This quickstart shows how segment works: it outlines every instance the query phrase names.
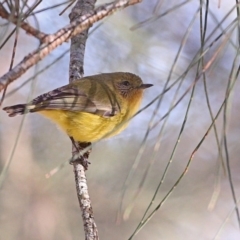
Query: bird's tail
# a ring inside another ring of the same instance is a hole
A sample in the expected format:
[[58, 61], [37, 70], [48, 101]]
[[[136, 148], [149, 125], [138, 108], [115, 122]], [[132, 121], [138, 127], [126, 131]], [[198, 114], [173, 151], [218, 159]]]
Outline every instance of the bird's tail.
[[22, 115], [26, 113], [30, 112], [33, 107], [33, 105], [21, 104], [17, 104], [19, 105], [15, 105], [3, 108], [3, 110], [7, 112], [9, 116], [9, 117], [13, 117], [17, 115]]

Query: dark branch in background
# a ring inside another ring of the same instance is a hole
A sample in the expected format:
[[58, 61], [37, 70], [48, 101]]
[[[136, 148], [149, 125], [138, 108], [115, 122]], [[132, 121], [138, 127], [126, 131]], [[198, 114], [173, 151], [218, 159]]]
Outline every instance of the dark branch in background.
[[2, 90], [9, 84], [18, 78], [22, 75], [31, 67], [40, 61], [52, 51], [64, 42], [75, 36], [80, 33], [92, 26], [92, 24], [100, 20], [105, 17], [110, 15], [119, 9], [141, 2], [141, 0], [121, 0], [103, 5], [94, 10], [94, 13], [90, 14], [89, 13], [75, 20], [69, 25], [62, 29], [61, 29], [52, 35], [49, 35], [43, 40], [48, 42], [48, 44], [42, 46], [38, 49], [34, 51], [27, 56], [18, 64], [10, 71], [4, 75], [0, 79], [0, 91]]

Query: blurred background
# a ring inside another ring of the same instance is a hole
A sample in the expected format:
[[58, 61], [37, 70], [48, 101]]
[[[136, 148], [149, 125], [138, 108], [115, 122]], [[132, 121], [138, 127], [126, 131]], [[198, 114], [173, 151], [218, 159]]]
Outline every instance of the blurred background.
[[[155, 194], [155, 198], [146, 216], [156, 211], [134, 238], [140, 240], [177, 239], [240, 239], [239, 223], [235, 208], [240, 196], [240, 146], [240, 99], [238, 95], [240, 90], [238, 71], [239, 65], [239, 30], [237, 1], [193, 1], [153, 0], [143, 2], [122, 10], [94, 25], [90, 30], [85, 53], [85, 76], [104, 72], [127, 71], [137, 74], [147, 83], [153, 83], [154, 87], [146, 90], [142, 106], [152, 103], [132, 120], [127, 130], [113, 138], [95, 143], [90, 158], [91, 164], [86, 174], [95, 218], [101, 239], [111, 240], [129, 239], [138, 225]], [[47, 179], [44, 175], [71, 158], [71, 144], [67, 136], [48, 120], [37, 114], [29, 114], [24, 117], [9, 118], [5, 112], [0, 110], [0, 166], [1, 172], [10, 160], [6, 176], [1, 175], [0, 202], [0, 239], [45, 239], [84, 239], [81, 214], [78, 204], [72, 167], [68, 164], [54, 175]], [[69, 42], [63, 44], [9, 86], [2, 107], [25, 102], [41, 94], [68, 83], [69, 55]], [[48, 34], [55, 32], [69, 23], [68, 15], [71, 7], [59, 17], [59, 13], [68, 5], [70, 1], [53, 0], [40, 2], [26, 21], [36, 28]], [[16, 26], [0, 16], [0, 77], [9, 70], [16, 33], [7, 39]], [[14, 65], [18, 63], [28, 54], [39, 47], [39, 41], [19, 28]], [[24, 14], [35, 1], [20, 1]], [[19, 1], [1, 1], [7, 11]], [[109, 1], [97, 1], [97, 5], [103, 4]]]

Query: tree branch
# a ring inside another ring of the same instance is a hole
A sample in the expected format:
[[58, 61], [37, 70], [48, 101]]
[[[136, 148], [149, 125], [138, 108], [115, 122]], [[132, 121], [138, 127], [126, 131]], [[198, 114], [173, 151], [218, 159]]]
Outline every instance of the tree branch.
[[92, 209], [90, 197], [88, 191], [87, 181], [85, 172], [84, 168], [82, 164], [77, 162], [74, 162], [73, 167], [74, 165], [74, 171], [76, 187], [79, 204], [82, 212], [82, 216], [85, 234], [85, 239], [88, 240], [97, 240], [99, 239], [98, 234], [98, 232], [96, 224], [94, 220], [93, 211]]
[[9, 14], [7, 10], [6, 10], [2, 4], [1, 2], [0, 5], [0, 15], [2, 18], [7, 20], [14, 24], [19, 26], [20, 27], [24, 30], [26, 31], [26, 33], [31, 35], [40, 40], [40, 41], [42, 44], [48, 35], [32, 27], [32, 26], [25, 22], [24, 21], [20, 22], [21, 21], [17, 17], [12, 14]]
[[[87, 163], [89, 155], [89, 151], [82, 156], [78, 156], [79, 151], [83, 149], [89, 145], [89, 143], [83, 143], [73, 142], [72, 147], [72, 155], [73, 159], [78, 158], [73, 163], [75, 179], [76, 188], [79, 204], [81, 210], [86, 240], [99, 240], [98, 233], [96, 224], [94, 220], [93, 212], [90, 197], [88, 191], [87, 181], [84, 166], [81, 162], [85, 162]], [[84, 57], [86, 41], [88, 36], [88, 29], [71, 38], [71, 42], [70, 53], [69, 76], [69, 83], [75, 80], [83, 77], [84, 73]], [[78, 0], [71, 12], [69, 17], [72, 24], [76, 19], [80, 18], [85, 15], [94, 13], [94, 7], [96, 0]]]
[[69, 25], [62, 29], [61, 29], [54, 34], [50, 35], [46, 38], [43, 40], [49, 42], [49, 43], [42, 46], [38, 49], [34, 51], [27, 56], [18, 64], [10, 71], [4, 75], [0, 79], [0, 91], [2, 90], [9, 84], [18, 78], [23, 74], [31, 67], [37, 63], [41, 60], [56, 48], [64, 42], [82, 32], [92, 26], [92, 24], [100, 20], [105, 17], [110, 15], [119, 9], [135, 4], [142, 1], [140, 0], [120, 0], [98, 7], [92, 14], [90, 13], [86, 14], [75, 20]]
[[[85, 46], [88, 35], [88, 30], [86, 30], [79, 34], [78, 34], [71, 39], [70, 57], [69, 74], [70, 78], [70, 82], [76, 79], [83, 77], [84, 73], [83, 67], [84, 65], [84, 58]], [[96, 0], [79, 0], [74, 7], [71, 12], [69, 16], [71, 21], [71, 23], [82, 16], [89, 14], [94, 14], [94, 7]]]

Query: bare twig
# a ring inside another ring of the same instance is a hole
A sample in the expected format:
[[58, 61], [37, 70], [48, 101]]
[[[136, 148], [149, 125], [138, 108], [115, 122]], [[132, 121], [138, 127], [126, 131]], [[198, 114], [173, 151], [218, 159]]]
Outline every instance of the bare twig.
[[[154, 194], [145, 212], [144, 213], [142, 218], [135, 230], [128, 240], [132, 240], [136, 235], [162, 206], [163, 204], [168, 198], [172, 193], [179, 183], [187, 173], [191, 163], [196, 153], [201, 146], [204, 141], [212, 128], [215, 122], [222, 110], [229, 96], [230, 91], [225, 95], [227, 95], [217, 113], [215, 117], [211, 123], [209, 127], [200, 141], [192, 152], [183, 172], [182, 172], [180, 176], [172, 187], [165, 196], [149, 215], [147, 216], [149, 210], [154, 201], [157, 194], [162, 183], [164, 176], [165, 178], [165, 173], [168, 166], [165, 168], [165, 170], [164, 174], [161, 178]], [[232, 30], [230, 34], [228, 36], [216, 51], [213, 55], [211, 59], [202, 67], [201, 71], [199, 71], [193, 83], [188, 89], [192, 89], [203, 74], [204, 73], [208, 70], [223, 48], [232, 34], [233, 30]], [[161, 119], [165, 118], [169, 113], [171, 111], [168, 111], [168, 113], [164, 115]], [[182, 96], [179, 100], [178, 100], [176, 104], [182, 99], [183, 95]], [[189, 105], [191, 102], [191, 97], [190, 100]], [[168, 164], [169, 165], [170, 161], [169, 160]], [[173, 151], [175, 151], [174, 148]]]
[[[19, 32], [17, 27], [16, 32], [13, 48], [11, 60], [9, 70], [11, 70], [13, 66], [14, 61], [16, 52], [16, 47], [17, 47]], [[6, 87], [3, 92], [2, 97], [0, 101], [0, 108], [4, 100], [7, 89], [7, 87]], [[20, 2], [16, 1], [16, 13], [18, 17], [19, 14], [19, 3]], [[1, 10], [1, 3], [0, 5], [0, 12]], [[18, 23], [15, 24], [18, 26]]]
[[[84, 59], [85, 45], [88, 35], [88, 30], [84, 31], [83, 31], [75, 36], [71, 39], [70, 60], [69, 72], [70, 82], [76, 79], [83, 77], [84, 73], [83, 67], [84, 65]], [[94, 5], [96, 1], [96, 0], [81, 0], [77, 1], [77, 2], [69, 16], [72, 24], [73, 23], [78, 19], [83, 17], [82, 16], [90, 15], [94, 14]]]
[[92, 26], [92, 24], [100, 20], [105, 17], [110, 15], [119, 9], [141, 2], [141, 0], [119, 0], [99, 7], [91, 14], [87, 14], [75, 20], [69, 25], [52, 35], [48, 35], [47, 39], [44, 40], [50, 43], [45, 45], [34, 51], [27, 56], [18, 64], [10, 71], [4, 75], [0, 79], [0, 91], [2, 90], [9, 84], [18, 78], [22, 75], [31, 67], [37, 63], [41, 60], [56, 48], [64, 42], [82, 32]]
[[92, 207], [91, 206], [90, 195], [89, 197], [88, 190], [87, 181], [83, 165], [79, 163], [74, 163], [74, 171], [76, 187], [79, 204], [82, 212], [83, 224], [84, 224], [85, 238], [87, 240], [97, 240], [99, 239], [98, 234], [98, 232], [96, 224], [94, 220]]
[[[89, 154], [87, 153], [82, 156], [78, 157], [80, 161], [74, 161], [73, 164], [75, 179], [76, 188], [79, 204], [82, 214], [85, 236], [85, 240], [95, 240], [99, 239], [98, 232], [96, 224], [94, 220], [93, 212], [90, 197], [88, 191], [87, 181], [84, 167], [81, 163], [81, 160], [87, 162]], [[83, 68], [84, 66], [84, 57], [86, 41], [88, 36], [88, 29], [78, 34], [71, 39], [70, 57], [69, 72], [69, 82], [71, 82], [84, 76], [84, 72]], [[76, 19], [86, 14], [92, 14], [94, 10], [94, 7], [96, 0], [78, 0], [72, 10], [69, 16], [71, 23]], [[79, 148], [83, 149], [87, 145], [83, 143], [78, 143], [73, 140], [72, 149], [72, 155], [74, 159], [77, 152], [78, 155]]]
[[70, 2], [59, 14], [60, 17], [72, 4], [76, 1], [74, 0]]
[[32, 26], [27, 23], [23, 21], [20, 24], [19, 22], [19, 18], [13, 15], [8, 13], [6, 9], [3, 6], [1, 2], [0, 4], [0, 16], [5, 19], [6, 19], [14, 24], [18, 24], [22, 29], [26, 31], [26, 33], [31, 35], [40, 40], [40, 42], [44, 42], [44, 38], [45, 40], [47, 36], [48, 35], [42, 32], [37, 29], [33, 28]]

